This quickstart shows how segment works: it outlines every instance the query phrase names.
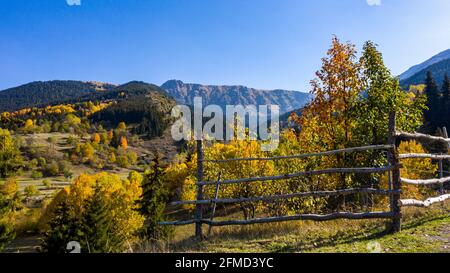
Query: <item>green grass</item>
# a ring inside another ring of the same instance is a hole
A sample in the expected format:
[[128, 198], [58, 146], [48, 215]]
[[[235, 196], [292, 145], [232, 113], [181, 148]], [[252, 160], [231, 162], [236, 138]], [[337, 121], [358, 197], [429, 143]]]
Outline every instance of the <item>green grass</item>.
[[[386, 231], [390, 221], [378, 220], [339, 220], [327, 222], [310, 222], [312, 221], [282, 223], [236, 227], [226, 227], [214, 228], [210, 236], [202, 242], [196, 242], [191, 236], [194, 231], [192, 226], [177, 228], [175, 240], [169, 248], [169, 251], [178, 252], [261, 253], [368, 253], [372, 252], [397, 253], [435, 253], [450, 252], [450, 206], [448, 203], [445, 207], [439, 205], [429, 209], [404, 209], [404, 219], [401, 233], [391, 234]], [[209, 228], [205, 227], [206, 233]]]

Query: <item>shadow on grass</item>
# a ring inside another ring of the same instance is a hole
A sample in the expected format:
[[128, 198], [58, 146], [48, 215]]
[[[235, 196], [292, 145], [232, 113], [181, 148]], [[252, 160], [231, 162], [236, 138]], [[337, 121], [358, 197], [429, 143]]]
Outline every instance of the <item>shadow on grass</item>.
[[[334, 247], [341, 244], [350, 244], [360, 242], [368, 242], [379, 239], [387, 235], [393, 234], [388, 224], [384, 229], [380, 227], [376, 227], [371, 229], [363, 230], [345, 235], [339, 234], [327, 237], [320, 237], [308, 240], [300, 244], [282, 247], [274, 250], [275, 253], [298, 252], [305, 252], [324, 247]], [[408, 230], [414, 229], [432, 221], [437, 221], [446, 219], [449, 215], [426, 215], [426, 216], [410, 220], [406, 222], [402, 225], [402, 232], [408, 232]]]
[[[209, 250], [214, 251], [215, 246], [220, 245], [229, 245], [235, 247], [239, 246], [244, 249], [252, 247], [246, 244], [255, 243], [259, 243], [264, 245], [264, 251], [275, 253], [308, 252], [314, 252], [315, 249], [333, 247], [344, 244], [349, 244], [374, 241], [391, 234], [390, 221], [383, 221], [373, 225], [349, 226], [348, 230], [339, 223], [332, 223], [322, 232], [319, 227], [317, 230], [306, 231], [301, 234], [296, 233], [300, 227], [289, 223], [285, 223], [262, 227], [233, 227], [228, 229], [216, 231], [208, 238], [202, 241], [197, 240], [195, 237], [190, 237], [171, 245], [172, 249], [177, 252], [188, 251], [192, 252]], [[429, 222], [443, 220], [449, 217], [446, 215], [426, 214], [405, 220], [402, 227], [405, 233], [411, 230], [419, 227]], [[283, 240], [277, 240], [276, 237], [283, 236]], [[337, 228], [333, 230], [333, 225], [337, 225]], [[250, 242], [256, 240], [260, 242]]]

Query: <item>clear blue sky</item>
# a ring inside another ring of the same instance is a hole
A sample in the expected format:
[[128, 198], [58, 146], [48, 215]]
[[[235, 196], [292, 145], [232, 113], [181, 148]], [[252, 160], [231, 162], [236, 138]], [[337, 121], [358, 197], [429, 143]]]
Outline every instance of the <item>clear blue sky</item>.
[[369, 6], [366, 0], [146, 0], [81, 0], [81, 5], [68, 6], [65, 0], [0, 0], [0, 89], [14, 86], [37, 80], [68, 79], [122, 83], [132, 80], [142, 80], [160, 85], [168, 79], [178, 79], [188, 82], [211, 84], [240, 84], [252, 87], [268, 89], [278, 88], [308, 91], [309, 81], [317, 70], [334, 33], [343, 40], [349, 40], [361, 47], [363, 42], [370, 39], [379, 44], [388, 65], [395, 74], [399, 74], [408, 68], [450, 47], [450, 0], [381, 0], [381, 6]]

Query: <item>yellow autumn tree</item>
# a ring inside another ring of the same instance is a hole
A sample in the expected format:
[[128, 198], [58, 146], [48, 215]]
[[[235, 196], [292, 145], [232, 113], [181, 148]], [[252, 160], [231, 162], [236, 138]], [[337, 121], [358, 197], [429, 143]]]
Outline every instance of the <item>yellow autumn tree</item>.
[[[435, 178], [438, 170], [438, 165], [433, 163], [431, 159], [402, 159], [403, 168], [401, 170], [401, 177], [402, 177], [414, 180], [426, 179]], [[423, 187], [412, 185], [402, 184], [402, 198], [406, 199], [411, 198], [421, 200], [429, 194], [429, 187]], [[414, 141], [408, 141], [401, 143], [398, 149], [400, 154], [425, 154], [427, 153], [421, 144]]]
[[114, 135], [113, 131], [108, 131], [107, 136], [107, 138], [109, 142], [113, 139]]
[[144, 219], [137, 211], [137, 202], [142, 194], [142, 190], [141, 186], [142, 178], [138, 173], [131, 173], [127, 180], [121, 180], [119, 176], [106, 173], [100, 173], [93, 175], [82, 174], [78, 177], [71, 186], [61, 191], [51, 203], [47, 207], [42, 217], [41, 225], [48, 228], [48, 224], [51, 219], [55, 217], [59, 217], [57, 208], [59, 204], [65, 202], [70, 210], [69, 213], [70, 217], [77, 219], [82, 224], [83, 222], [81, 218], [85, 211], [90, 200], [96, 191], [98, 191], [103, 201], [108, 208], [108, 212], [113, 220], [112, 231], [117, 236], [125, 239], [124, 242], [130, 243], [135, 237], [138, 231], [144, 225]]
[[[322, 68], [316, 72], [316, 78], [311, 81], [311, 93], [314, 98], [304, 109], [301, 116], [294, 115], [290, 118], [298, 124], [301, 129], [299, 136], [300, 145], [303, 153], [333, 150], [351, 147], [354, 145], [354, 132], [357, 125], [357, 120], [353, 113], [363, 86], [361, 75], [361, 66], [357, 58], [355, 46], [349, 43], [343, 43], [335, 36], [332, 40], [332, 46], [328, 51], [326, 57], [322, 59]], [[336, 168], [344, 168], [356, 165], [353, 155], [345, 154], [325, 157], [315, 165], [310, 167], [317, 169]], [[323, 190], [331, 190], [358, 186], [357, 181], [352, 179], [352, 175], [340, 174], [333, 174], [322, 177]], [[344, 204], [343, 197], [336, 200], [334, 206], [340, 206]]]
[[121, 131], [125, 131], [127, 128], [126, 124], [124, 123], [126, 122], [120, 122], [117, 128], [117, 129]]
[[[236, 179], [250, 177], [272, 176], [275, 172], [275, 164], [271, 161], [247, 161], [243, 162], [233, 162], [226, 164], [204, 163], [204, 179], [207, 181], [217, 181], [220, 173], [221, 180]], [[267, 157], [266, 153], [262, 152], [261, 143], [257, 141], [252, 141], [248, 140], [236, 140], [225, 144], [221, 143], [214, 143], [209, 147], [205, 148], [205, 157], [209, 159], [214, 159], [218, 160], [225, 159], [247, 157]], [[281, 193], [283, 183], [274, 182], [272, 183], [252, 183], [232, 184], [221, 187], [220, 194], [220, 198], [228, 198], [251, 197]], [[188, 176], [184, 180], [182, 196], [183, 200], [194, 198], [196, 189], [196, 174], [197, 158], [195, 154], [190, 161], [186, 163], [189, 171]], [[261, 203], [241, 203], [240, 208], [245, 219], [254, 218], [256, 213], [264, 210], [268, 208]], [[214, 198], [215, 190], [215, 185], [210, 186], [206, 186], [204, 190], [205, 198]], [[191, 205], [187, 207], [193, 208]]]
[[25, 129], [31, 129], [33, 128], [34, 124], [33, 120], [29, 119], [27, 119], [25, 123]]

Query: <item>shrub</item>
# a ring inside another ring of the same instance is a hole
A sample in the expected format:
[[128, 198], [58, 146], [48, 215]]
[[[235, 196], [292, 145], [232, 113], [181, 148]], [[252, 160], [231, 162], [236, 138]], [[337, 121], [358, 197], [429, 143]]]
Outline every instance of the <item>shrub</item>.
[[130, 164], [129, 165], [128, 157], [125, 155], [120, 155], [122, 156], [118, 156], [116, 161], [119, 166], [123, 168], [128, 168]]
[[42, 181], [42, 185], [47, 189], [53, 188], [52, 187], [52, 182], [49, 180], [46, 179]]
[[126, 156], [127, 156], [129, 163], [129, 164], [134, 165], [136, 164], [138, 159], [138, 155], [134, 152], [128, 152]]
[[60, 174], [59, 164], [55, 161], [52, 161], [50, 164], [46, 165], [45, 170], [46, 175], [49, 176], [56, 176]]
[[24, 194], [25, 192], [26, 197], [31, 198], [29, 197], [33, 197], [39, 194], [39, 190], [33, 185], [29, 185], [31, 186], [27, 186], [24, 190]]
[[31, 175], [31, 179], [32, 178], [35, 180], [41, 179], [43, 176], [42, 172], [38, 171], [33, 171]]

